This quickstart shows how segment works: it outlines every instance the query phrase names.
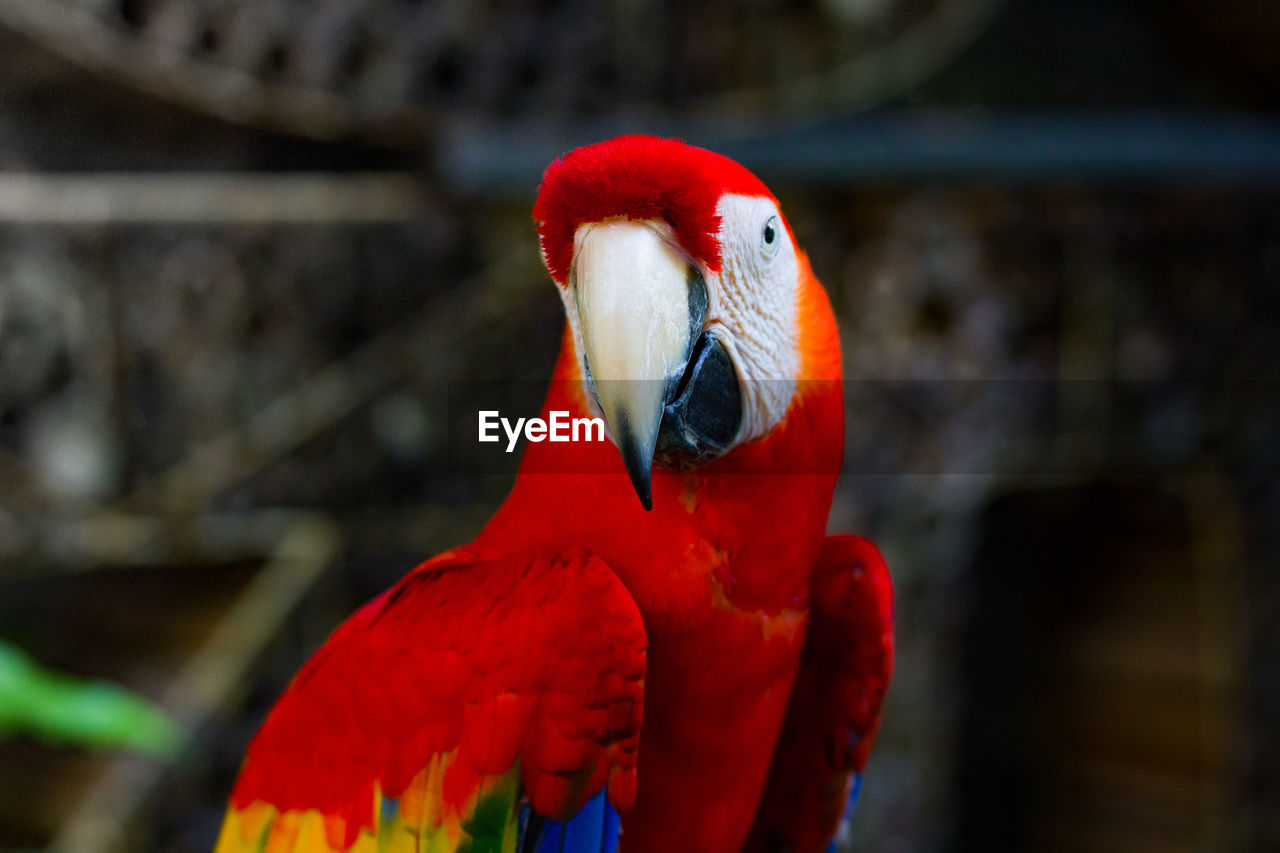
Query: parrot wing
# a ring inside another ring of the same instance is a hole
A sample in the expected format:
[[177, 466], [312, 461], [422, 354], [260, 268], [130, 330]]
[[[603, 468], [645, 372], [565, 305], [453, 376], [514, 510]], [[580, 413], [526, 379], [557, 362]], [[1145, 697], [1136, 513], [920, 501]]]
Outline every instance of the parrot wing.
[[249, 747], [215, 852], [513, 851], [523, 849], [573, 850], [607, 850], [616, 844], [619, 811], [634, 800], [647, 645], [642, 619], [629, 593], [602, 560], [585, 554], [524, 553], [484, 561], [464, 547], [422, 565], [339, 627], [291, 682]]
[[799, 670], [763, 796], [743, 853], [807, 853], [834, 848], [833, 840], [856, 800], [862, 770], [880, 722], [881, 708], [893, 664], [892, 589], [886, 565], [876, 546], [861, 537], [843, 535], [826, 538], [811, 582], [811, 619]]

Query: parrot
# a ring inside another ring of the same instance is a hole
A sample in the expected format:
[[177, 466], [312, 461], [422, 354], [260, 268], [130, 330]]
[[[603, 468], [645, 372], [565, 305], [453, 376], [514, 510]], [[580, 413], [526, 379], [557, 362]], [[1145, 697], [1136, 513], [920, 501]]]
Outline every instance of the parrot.
[[546, 167], [532, 211], [542, 258], [565, 310], [561, 347], [541, 412], [601, 419], [608, 435], [601, 441], [526, 441], [510, 494], [475, 539], [421, 564], [339, 626], [291, 680], [247, 748], [215, 846], [216, 852], [527, 851], [699, 851], [828, 851], [851, 805], [879, 722], [893, 662], [892, 585], [880, 550], [864, 537], [825, 533], [845, 442], [840, 340], [830, 303], [771, 191], [752, 172], [725, 156], [674, 139], [630, 134], [572, 150]]

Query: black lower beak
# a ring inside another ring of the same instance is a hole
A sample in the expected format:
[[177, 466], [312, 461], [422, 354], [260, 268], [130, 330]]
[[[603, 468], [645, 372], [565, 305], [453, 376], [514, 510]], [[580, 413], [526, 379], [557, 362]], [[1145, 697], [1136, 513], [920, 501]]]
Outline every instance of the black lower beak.
[[665, 407], [656, 442], [655, 457], [665, 466], [678, 469], [692, 468], [710, 461], [728, 450], [739, 431], [742, 419], [742, 398], [740, 385], [730, 357], [724, 346], [712, 332], [704, 332], [699, 338], [684, 374]]

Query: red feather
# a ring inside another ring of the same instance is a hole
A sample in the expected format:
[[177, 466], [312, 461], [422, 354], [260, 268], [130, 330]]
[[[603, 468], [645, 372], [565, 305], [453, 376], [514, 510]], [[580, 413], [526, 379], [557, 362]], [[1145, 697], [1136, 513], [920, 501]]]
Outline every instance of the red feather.
[[726, 192], [773, 198], [766, 186], [745, 168], [724, 156], [674, 140], [633, 134], [575, 150], [556, 160], [545, 170], [533, 217], [538, 226], [544, 260], [553, 278], [562, 285], [567, 279], [576, 229], [583, 224], [616, 217], [663, 220], [670, 224], [681, 247], [716, 273], [720, 268], [718, 199]]
[[848, 797], [852, 774], [862, 771], [879, 726], [883, 701], [893, 666], [892, 585], [883, 559], [873, 543], [858, 536], [827, 537], [814, 572], [811, 621], [801, 663], [767, 783], [744, 853], [766, 853], [780, 848], [797, 853], [817, 853], [826, 849], [838, 826]]
[[518, 553], [481, 561], [464, 548], [420, 567], [345, 623], [298, 674], [252, 743], [230, 801], [240, 811], [261, 800], [283, 812], [315, 809], [344, 823], [343, 847], [351, 846], [361, 830], [375, 831], [374, 786], [386, 797], [398, 799], [434, 756], [456, 752], [444, 780], [443, 806], [460, 811], [483, 778], [505, 773], [518, 761], [525, 792], [534, 808], [547, 815], [571, 815], [610, 778], [610, 799], [618, 810], [631, 806], [642, 705], [646, 641], [638, 610], [614, 574], [597, 557]]

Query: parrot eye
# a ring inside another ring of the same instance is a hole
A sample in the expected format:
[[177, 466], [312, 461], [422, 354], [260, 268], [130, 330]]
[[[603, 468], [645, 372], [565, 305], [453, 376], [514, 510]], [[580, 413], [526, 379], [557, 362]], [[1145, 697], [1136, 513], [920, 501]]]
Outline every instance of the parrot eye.
[[764, 225], [762, 232], [762, 247], [764, 252], [767, 257], [771, 257], [776, 254], [780, 244], [778, 223], [776, 216], [771, 216]]

